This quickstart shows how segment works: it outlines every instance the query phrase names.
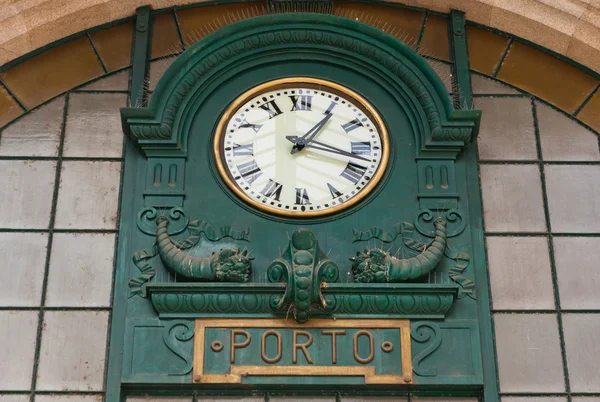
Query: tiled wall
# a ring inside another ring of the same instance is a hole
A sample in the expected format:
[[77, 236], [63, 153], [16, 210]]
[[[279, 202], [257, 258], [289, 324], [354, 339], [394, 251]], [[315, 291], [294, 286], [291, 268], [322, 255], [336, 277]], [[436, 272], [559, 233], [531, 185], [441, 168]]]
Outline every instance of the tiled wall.
[[[144, 396], [128, 397], [126, 402], [230, 402], [331, 402], [407, 402], [411, 401], [418, 402], [477, 402], [476, 398], [425, 397], [410, 396], [406, 397], [388, 397], [374, 396], [370, 397], [366, 396], [360, 397], [340, 395], [336, 396], [310, 397], [269, 396], [267, 397], [263, 396], [249, 397], [216, 397], [206, 396], [162, 397], [152, 397]], [[3, 402], [0, 398], [0, 402]]]
[[[503, 401], [565, 401], [571, 396], [573, 401], [598, 401], [593, 397], [585, 398], [586, 393], [597, 396], [600, 391], [600, 344], [597, 339], [600, 328], [600, 221], [600, 149], [597, 135], [562, 113], [524, 94], [477, 75], [472, 77], [475, 106], [484, 110], [478, 146], [486, 241], [500, 391]], [[534, 398], [535, 393], [545, 395]]]
[[[4, 276], [0, 284], [0, 402], [99, 402], [103, 395], [108, 326], [110, 321], [123, 140], [118, 108], [126, 104], [129, 73], [128, 69], [62, 95], [33, 111], [0, 132], [0, 268]], [[600, 292], [600, 154], [597, 135], [555, 109], [513, 89], [474, 73], [472, 80], [476, 106], [484, 110], [478, 143], [488, 263], [500, 388], [503, 402], [600, 402], [600, 385]], [[132, 25], [128, 22], [62, 45], [0, 74], [0, 78], [20, 101], [23, 107], [0, 85], [0, 126], [42, 102], [85, 81], [129, 65]], [[595, 130], [600, 128], [600, 85], [586, 74], [539, 51], [494, 33], [470, 25], [467, 33], [472, 68], [532, 92], [560, 108], [574, 114]], [[210, 30], [205, 23], [223, 12], [221, 5], [210, 9], [184, 9], [155, 15], [149, 88], [150, 92], [172, 60], [163, 58], [178, 52]], [[357, 18], [376, 13], [375, 25], [388, 17], [402, 22], [402, 29], [393, 33], [413, 46], [421, 35], [420, 53], [449, 61], [445, 17], [402, 9], [371, 6], [358, 10]], [[340, 401], [407, 401], [406, 397], [380, 398], [340, 397]], [[166, 398], [128, 397], [128, 401], [192, 401], [192, 397]], [[449, 88], [448, 64], [431, 61]], [[473, 402], [466, 399], [409, 397], [413, 401], [436, 401]], [[250, 15], [258, 11], [241, 4], [235, 15]], [[232, 398], [197, 397], [197, 401], [226, 401]], [[317, 400], [313, 398], [286, 398], [287, 402]], [[346, 15], [343, 2], [338, 2], [337, 14]], [[238, 401], [264, 401], [262, 397], [234, 400]]]
[[105, 383], [105, 365], [107, 350], [107, 336], [111, 310], [114, 264], [123, 145], [119, 108], [126, 105], [129, 71], [126, 70], [59, 97], [24, 117], [0, 132], [0, 247], [2, 279], [0, 286], [0, 402], [93, 402], [102, 400]]

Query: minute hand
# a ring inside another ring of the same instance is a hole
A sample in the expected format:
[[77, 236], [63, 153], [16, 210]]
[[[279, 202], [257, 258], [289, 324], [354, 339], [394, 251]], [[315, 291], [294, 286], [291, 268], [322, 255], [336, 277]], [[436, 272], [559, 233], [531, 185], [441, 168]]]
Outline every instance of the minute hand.
[[350, 152], [345, 151], [327, 144], [316, 141], [313, 140], [305, 146], [308, 148], [329, 152], [362, 160], [366, 161], [370, 161], [370, 160]]

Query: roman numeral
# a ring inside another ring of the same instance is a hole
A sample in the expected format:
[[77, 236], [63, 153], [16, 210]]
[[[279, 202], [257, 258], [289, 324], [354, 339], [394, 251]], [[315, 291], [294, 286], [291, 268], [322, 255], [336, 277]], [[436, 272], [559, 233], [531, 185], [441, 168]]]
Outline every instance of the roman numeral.
[[306, 189], [304, 188], [296, 188], [296, 199], [295, 204], [300, 205], [310, 205], [311, 203]]
[[245, 156], [253, 156], [253, 143], [248, 144], [244, 145], [241, 145], [234, 143], [233, 150], [234, 157]]
[[275, 102], [276, 101], [270, 101], [258, 107], [268, 112], [269, 114], [269, 119], [270, 119], [277, 116], [282, 113], [282, 112], [278, 106]]
[[359, 127], [362, 127], [363, 125], [358, 119], [354, 119], [354, 120], [342, 125], [342, 127], [346, 133], [348, 133], [353, 130]]
[[344, 170], [340, 175], [355, 184], [357, 184], [364, 174], [366, 172], [367, 168], [352, 162], [349, 162]]
[[331, 194], [332, 198], [337, 198], [343, 195], [343, 193], [339, 192], [336, 188], [331, 185], [332, 184], [327, 183], [328, 188]]
[[329, 106], [327, 110], [323, 113], [325, 114], [329, 114], [331, 113], [333, 109], [337, 104], [336, 102], [332, 101]]
[[237, 168], [246, 181], [251, 185], [262, 173], [262, 172], [254, 160], [247, 162], [236, 166]]
[[371, 153], [371, 147], [370, 142], [351, 142], [351, 153], [355, 154], [356, 155], [370, 155]]
[[293, 96], [289, 96], [291, 101], [293, 105], [291, 111], [302, 110], [309, 111], [311, 110], [312, 102], [312, 96], [308, 95], [301, 95], [297, 96], [295, 95], [291, 95]]
[[256, 124], [248, 123], [246, 119], [244, 119], [241, 123], [239, 127], [240, 128], [252, 128], [255, 132], [256, 133], [261, 129], [262, 125], [263, 124]]
[[282, 189], [282, 184], [280, 184], [276, 182], [271, 179], [269, 179], [269, 181], [265, 187], [261, 190], [261, 194], [262, 194], [266, 197], [273, 198], [278, 201], [279, 201]]

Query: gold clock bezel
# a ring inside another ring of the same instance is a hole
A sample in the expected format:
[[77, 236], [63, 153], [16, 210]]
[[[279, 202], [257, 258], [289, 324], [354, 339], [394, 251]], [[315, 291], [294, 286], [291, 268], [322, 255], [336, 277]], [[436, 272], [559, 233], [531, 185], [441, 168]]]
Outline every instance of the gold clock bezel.
[[[232, 102], [223, 114], [217, 125], [213, 142], [213, 150], [217, 169], [222, 179], [230, 190], [247, 204], [263, 212], [270, 214], [291, 218], [310, 218], [328, 216], [354, 206], [370, 194], [380, 181], [387, 167], [389, 156], [389, 143], [388, 132], [382, 119], [373, 106], [359, 94], [341, 85], [325, 80], [307, 77], [294, 77], [274, 80], [259, 85], [245, 92]], [[277, 89], [295, 86], [299, 84], [318, 89], [322, 88], [346, 98], [351, 99], [362, 112], [366, 114], [377, 127], [381, 142], [382, 152], [380, 163], [370, 181], [356, 195], [345, 202], [334, 207], [323, 210], [303, 211], [286, 211], [263, 204], [251, 198], [237, 185], [224, 163], [223, 146], [226, 128], [231, 117], [239, 108], [251, 99], [263, 93]]]

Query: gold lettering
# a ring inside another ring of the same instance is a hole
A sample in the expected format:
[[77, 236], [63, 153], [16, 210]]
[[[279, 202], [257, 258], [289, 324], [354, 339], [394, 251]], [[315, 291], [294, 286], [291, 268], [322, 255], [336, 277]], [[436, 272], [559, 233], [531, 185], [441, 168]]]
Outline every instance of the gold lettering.
[[[365, 330], [360, 330], [355, 333], [353, 339], [353, 343], [354, 357], [356, 361], [362, 364], [368, 363], [372, 361], [374, 357], [374, 340], [372, 335], [369, 331]], [[360, 358], [358, 350], [358, 338], [362, 335], [369, 337], [370, 352], [367, 358]]]
[[[233, 365], [235, 362], [235, 349], [240, 348], [244, 348], [250, 344], [251, 340], [251, 336], [246, 330], [231, 330], [230, 353], [230, 361]], [[240, 343], [236, 343], [236, 335], [242, 335], [246, 337], [244, 341]]]
[[[281, 336], [278, 332], [273, 330], [270, 330], [265, 332], [262, 336], [261, 343], [261, 356], [263, 360], [267, 363], [271, 363], [272, 364], [278, 362], [282, 357], [282, 340]], [[269, 335], [274, 335], [277, 339], [277, 355], [273, 358], [268, 358], [266, 351], [266, 340]]]
[[337, 347], [336, 336], [339, 335], [346, 335], [346, 331], [344, 330], [323, 330], [322, 333], [324, 335], [331, 335], [332, 341], [332, 364], [337, 364]]
[[[292, 363], [297, 365], [297, 349], [301, 349], [306, 359], [309, 364], [314, 364], [306, 348], [312, 344], [313, 340], [312, 336], [309, 332], [301, 330], [293, 330], [293, 350]], [[304, 343], [300, 345], [297, 341], [297, 335], [304, 335], [309, 339]]]

